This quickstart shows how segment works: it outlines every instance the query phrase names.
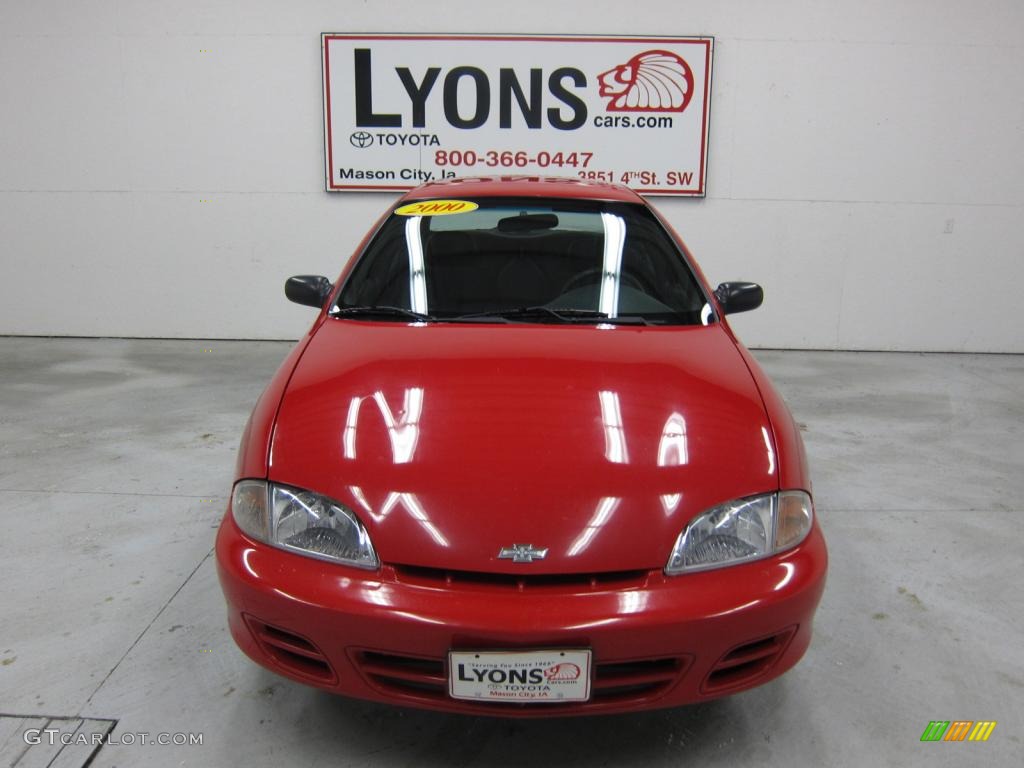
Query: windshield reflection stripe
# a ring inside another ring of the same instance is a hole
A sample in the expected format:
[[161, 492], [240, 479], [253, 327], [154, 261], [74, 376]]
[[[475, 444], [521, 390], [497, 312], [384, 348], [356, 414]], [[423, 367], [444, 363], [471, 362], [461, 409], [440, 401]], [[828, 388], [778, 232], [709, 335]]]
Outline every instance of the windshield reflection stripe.
[[424, 256], [420, 234], [420, 225], [422, 217], [412, 217], [406, 222], [405, 233], [409, 258], [410, 290], [411, 309], [417, 313], [427, 314], [427, 297], [426, 293]]
[[601, 213], [602, 224], [604, 231], [604, 243], [603, 266], [598, 310], [609, 317], [618, 315], [619, 292], [621, 276], [622, 259], [625, 235], [625, 222], [621, 217], [607, 213]]

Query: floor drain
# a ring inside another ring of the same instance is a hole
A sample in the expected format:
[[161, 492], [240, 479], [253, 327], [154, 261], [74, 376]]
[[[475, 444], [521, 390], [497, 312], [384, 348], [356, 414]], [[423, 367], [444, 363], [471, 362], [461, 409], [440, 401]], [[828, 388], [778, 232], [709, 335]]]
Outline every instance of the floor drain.
[[44, 766], [48, 768], [83, 768], [89, 764], [102, 747], [105, 739], [117, 724], [117, 720], [51, 716], [1, 714], [0, 719], [0, 765], [4, 768], [28, 768], [32, 766]]

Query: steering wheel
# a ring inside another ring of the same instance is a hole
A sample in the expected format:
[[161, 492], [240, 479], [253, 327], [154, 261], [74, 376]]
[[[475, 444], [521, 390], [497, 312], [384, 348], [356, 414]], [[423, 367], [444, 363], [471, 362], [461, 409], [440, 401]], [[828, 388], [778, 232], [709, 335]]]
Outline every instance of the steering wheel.
[[[604, 272], [602, 267], [588, 269], [573, 276], [561, 287], [560, 295], [563, 295], [571, 291], [592, 283], [600, 283]], [[622, 272], [621, 275], [621, 283], [628, 285], [646, 294], [650, 294], [649, 290], [641, 281], [638, 277], [631, 273]]]

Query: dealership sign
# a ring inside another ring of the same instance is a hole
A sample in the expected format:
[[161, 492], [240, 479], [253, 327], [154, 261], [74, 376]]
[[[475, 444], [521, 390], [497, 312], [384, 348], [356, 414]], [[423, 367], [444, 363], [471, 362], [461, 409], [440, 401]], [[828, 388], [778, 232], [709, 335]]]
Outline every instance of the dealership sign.
[[706, 187], [707, 147], [713, 39], [686, 37], [633, 37], [326, 34], [322, 36], [327, 190], [406, 190], [427, 181], [463, 176], [498, 175], [564, 176], [625, 184], [645, 194], [704, 196]]

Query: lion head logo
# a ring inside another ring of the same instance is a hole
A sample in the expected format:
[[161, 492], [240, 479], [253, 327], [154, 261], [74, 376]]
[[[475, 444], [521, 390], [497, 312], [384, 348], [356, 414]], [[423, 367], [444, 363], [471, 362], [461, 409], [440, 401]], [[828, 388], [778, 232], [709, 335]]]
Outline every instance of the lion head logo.
[[575, 680], [579, 678], [581, 674], [581, 668], [575, 664], [567, 662], [561, 662], [553, 665], [544, 670], [543, 674], [548, 681], [560, 681]]
[[609, 99], [606, 111], [682, 112], [687, 106], [693, 94], [693, 74], [688, 64], [677, 54], [662, 50], [653, 50], [638, 54], [625, 63], [598, 76], [600, 86], [599, 95]]

